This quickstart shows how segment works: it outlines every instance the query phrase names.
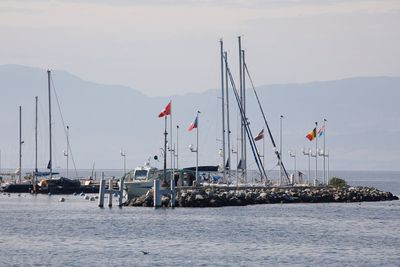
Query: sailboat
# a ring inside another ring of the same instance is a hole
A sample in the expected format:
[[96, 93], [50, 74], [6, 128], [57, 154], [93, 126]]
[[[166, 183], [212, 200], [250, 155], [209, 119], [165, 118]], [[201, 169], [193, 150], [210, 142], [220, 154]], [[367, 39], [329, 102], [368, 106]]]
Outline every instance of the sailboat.
[[[73, 180], [65, 177], [53, 177], [53, 175], [58, 175], [58, 173], [53, 172], [52, 163], [52, 134], [51, 111], [51, 71], [47, 69], [48, 83], [49, 117], [49, 161], [47, 166], [48, 172], [42, 172], [43, 175], [49, 176], [49, 179], [45, 179], [41, 180], [38, 184], [42, 193], [50, 193], [55, 194], [59, 193], [66, 194], [77, 192], [80, 190], [81, 184], [77, 178]], [[35, 173], [42, 174], [37, 171], [37, 166], [36, 164]]]

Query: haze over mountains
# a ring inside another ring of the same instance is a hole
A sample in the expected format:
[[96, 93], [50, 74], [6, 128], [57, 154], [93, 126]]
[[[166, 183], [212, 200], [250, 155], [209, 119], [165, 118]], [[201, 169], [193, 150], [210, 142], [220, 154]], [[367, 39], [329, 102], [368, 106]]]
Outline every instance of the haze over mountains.
[[[176, 143], [176, 125], [180, 124], [179, 137], [179, 166], [194, 166], [196, 154], [189, 152], [188, 145], [195, 142], [195, 131], [187, 132], [188, 125], [195, 117], [197, 109], [201, 111], [199, 126], [200, 139], [199, 160], [202, 165], [208, 164], [215, 165], [222, 162], [218, 152], [221, 146], [221, 124], [220, 119], [221, 109], [218, 89], [168, 97], [150, 97], [136, 90], [123, 86], [99, 84], [83, 80], [64, 71], [53, 71], [53, 80], [66, 125], [70, 125], [70, 141], [76, 166], [80, 169], [89, 169], [95, 161], [97, 168], [123, 168], [123, 160], [120, 154], [120, 149], [126, 150], [127, 158], [127, 168], [133, 168], [155, 155], [160, 155], [160, 149], [163, 145], [164, 120], [156, 117], [169, 100], [173, 100], [173, 143]], [[327, 132], [327, 148], [330, 153], [330, 169], [343, 170], [399, 170], [400, 154], [400, 110], [399, 106], [400, 92], [400, 77], [359, 77], [340, 80], [299, 84], [265, 85], [257, 88], [268, 121], [276, 141], [279, 142], [279, 115], [284, 115], [283, 126], [284, 160], [289, 169], [293, 168], [293, 159], [289, 158], [287, 151], [291, 149], [297, 152], [297, 169], [307, 169], [307, 158], [301, 154], [301, 147], [315, 147], [315, 143], [307, 140], [304, 136], [313, 128], [316, 121], [321, 125], [324, 118], [328, 119]], [[39, 166], [44, 168], [48, 160], [48, 121], [47, 70], [16, 65], [1, 65], [0, 70], [0, 95], [1, 133], [0, 144], [2, 168], [16, 168], [18, 164], [18, 106], [21, 105], [23, 110], [23, 168], [34, 167], [34, 97], [39, 95]], [[61, 150], [65, 150], [66, 142], [56, 98], [53, 93], [52, 103], [54, 132], [54, 166], [64, 168], [66, 161]], [[247, 89], [248, 115], [254, 136], [264, 127], [251, 87]], [[236, 136], [238, 121], [236, 102], [230, 92], [232, 142], [236, 151]], [[267, 169], [276, 169], [276, 161], [269, 138], [265, 136]], [[249, 168], [255, 168], [253, 159], [248, 158]], [[155, 166], [161, 166], [161, 162], [152, 162]], [[236, 155], [231, 159], [236, 163]], [[263, 142], [259, 140], [260, 150]], [[256, 83], [258, 77], [252, 77]]]

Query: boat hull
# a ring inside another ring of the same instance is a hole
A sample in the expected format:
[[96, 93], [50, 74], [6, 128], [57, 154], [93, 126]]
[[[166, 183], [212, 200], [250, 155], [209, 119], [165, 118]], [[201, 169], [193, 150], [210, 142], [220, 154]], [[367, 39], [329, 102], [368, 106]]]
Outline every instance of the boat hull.
[[146, 181], [134, 181], [124, 182], [124, 194], [127, 199], [130, 199], [144, 195], [153, 187], [154, 182], [153, 181], [155, 180], [148, 180]]

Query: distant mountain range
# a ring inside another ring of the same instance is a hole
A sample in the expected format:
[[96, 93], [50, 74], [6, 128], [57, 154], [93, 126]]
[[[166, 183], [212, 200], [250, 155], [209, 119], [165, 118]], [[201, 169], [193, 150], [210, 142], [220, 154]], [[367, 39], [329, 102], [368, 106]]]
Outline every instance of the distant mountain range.
[[[221, 124], [220, 119], [221, 109], [218, 89], [167, 97], [150, 97], [136, 90], [123, 86], [99, 84], [83, 80], [64, 71], [54, 71], [52, 77], [65, 122], [70, 128], [70, 140], [76, 167], [80, 169], [90, 169], [94, 161], [97, 168], [123, 168], [123, 160], [120, 154], [120, 149], [126, 150], [128, 169], [143, 163], [150, 157], [161, 154], [163, 143], [164, 120], [156, 117], [169, 100], [173, 100], [173, 144], [176, 144], [176, 125], [179, 124], [179, 166], [193, 166], [195, 162], [195, 155], [189, 151], [188, 146], [195, 143], [195, 131], [187, 132], [188, 125], [195, 117], [197, 110], [201, 111], [199, 123], [200, 145], [200, 164], [216, 165], [222, 163], [218, 152], [221, 147]], [[328, 120], [327, 125], [326, 146], [330, 154], [330, 168], [338, 170], [399, 170], [400, 154], [400, 107], [400, 77], [357, 77], [348, 79], [298, 84], [265, 85], [257, 88], [264, 109], [273, 134], [277, 142], [279, 141], [279, 116], [284, 114], [283, 127], [284, 160], [289, 169], [293, 167], [293, 158], [289, 158], [287, 150], [295, 150], [297, 154], [297, 169], [307, 169], [307, 159], [301, 152], [301, 147], [314, 148], [316, 144], [308, 141], [304, 136], [313, 128], [316, 121], [321, 125], [324, 118]], [[15, 168], [18, 164], [18, 105], [23, 107], [23, 167], [28, 168], [34, 166], [34, 97], [39, 96], [39, 163], [44, 169], [48, 160], [48, 132], [47, 75], [44, 69], [13, 65], [0, 65], [0, 122], [1, 128], [0, 149], [2, 153], [2, 167]], [[65, 158], [62, 152], [65, 148], [66, 142], [56, 98], [53, 93], [52, 109], [54, 116], [54, 165], [65, 168]], [[247, 90], [247, 101], [248, 115], [253, 134], [257, 134], [264, 126], [250, 86]], [[236, 103], [230, 94], [232, 142], [236, 151], [238, 117]], [[266, 134], [265, 143], [267, 170], [276, 169], [276, 164], [270, 140]], [[251, 168], [256, 168], [251, 157], [248, 161]], [[160, 167], [161, 163], [151, 161]], [[262, 141], [258, 142], [262, 151]], [[236, 162], [235, 155], [231, 161]]]

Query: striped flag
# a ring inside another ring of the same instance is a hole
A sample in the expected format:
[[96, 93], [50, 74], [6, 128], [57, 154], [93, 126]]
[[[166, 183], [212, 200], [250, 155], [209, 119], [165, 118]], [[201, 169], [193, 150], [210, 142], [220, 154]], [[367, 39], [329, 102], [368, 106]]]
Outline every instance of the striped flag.
[[313, 129], [313, 130], [309, 132], [306, 136], [307, 139], [309, 139], [309, 141], [313, 141], [316, 137], [317, 136], [316, 132], [316, 128]]
[[198, 127], [198, 120], [197, 115], [195, 119], [191, 124], [190, 124], [187, 130], [190, 131], [194, 130], [193, 129]]
[[325, 126], [323, 126], [318, 130], [317, 135], [319, 137], [320, 137], [324, 134], [325, 130]]

